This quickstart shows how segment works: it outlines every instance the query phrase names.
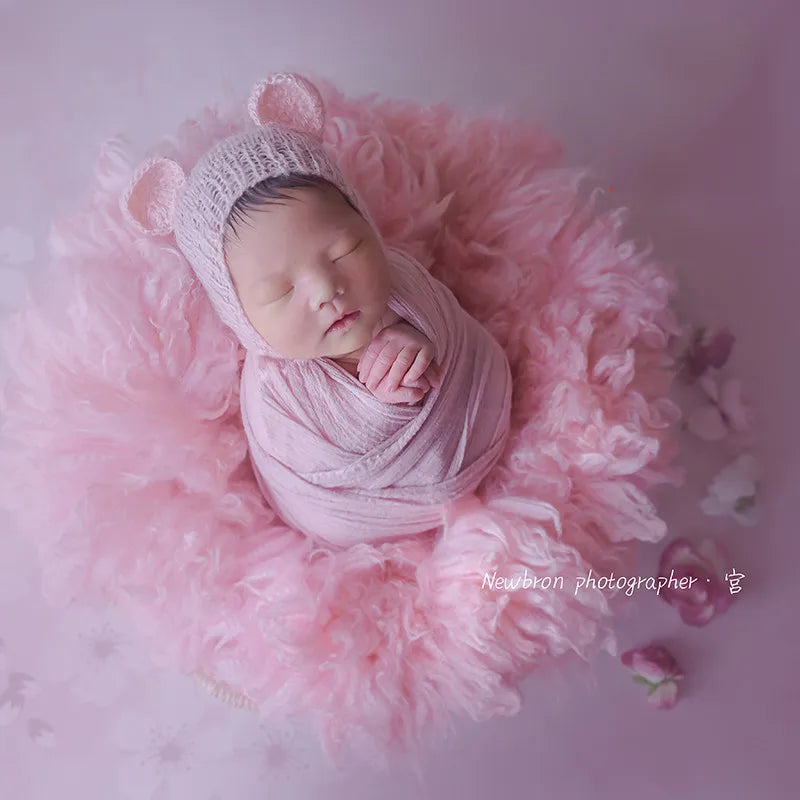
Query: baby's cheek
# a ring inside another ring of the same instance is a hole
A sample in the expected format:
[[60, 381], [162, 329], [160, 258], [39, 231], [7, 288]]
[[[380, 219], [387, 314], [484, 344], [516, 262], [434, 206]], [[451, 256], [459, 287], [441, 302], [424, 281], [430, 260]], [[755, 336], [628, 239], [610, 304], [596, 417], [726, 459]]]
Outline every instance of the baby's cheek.
[[269, 344], [279, 341], [281, 337], [281, 326], [275, 324], [275, 314], [268, 307], [262, 304], [253, 304], [250, 311], [248, 311], [248, 315], [253, 325], [261, 336], [266, 339]]
[[391, 290], [391, 283], [389, 275], [385, 268], [378, 264], [373, 263], [365, 270], [363, 274], [357, 282], [361, 286], [361, 290], [371, 303], [376, 304], [384, 304], [388, 301]]

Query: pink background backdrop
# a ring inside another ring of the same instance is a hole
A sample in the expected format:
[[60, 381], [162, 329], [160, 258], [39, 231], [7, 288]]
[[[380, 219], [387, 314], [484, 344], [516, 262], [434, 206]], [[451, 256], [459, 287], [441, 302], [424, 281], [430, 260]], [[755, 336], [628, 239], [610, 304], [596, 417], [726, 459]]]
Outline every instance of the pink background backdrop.
[[[375, 91], [428, 103], [444, 101], [476, 111], [505, 107], [542, 121], [566, 142], [568, 163], [592, 162], [620, 204], [633, 208], [632, 232], [655, 243], [657, 256], [676, 267], [682, 279], [679, 311], [698, 323], [729, 326], [738, 339], [730, 363], [757, 415], [759, 459], [765, 474], [762, 523], [746, 529], [730, 519], [704, 517], [697, 504], [712, 476], [742, 448], [686, 441], [690, 485], [659, 499], [671, 536], [718, 535], [746, 577], [732, 608], [702, 629], [684, 626], [674, 610], [647, 592], [633, 594], [618, 628], [621, 649], [658, 641], [669, 646], [687, 673], [678, 705], [669, 712], [652, 709], [625, 669], [607, 655], [595, 662], [593, 685], [566, 674], [553, 683], [527, 682], [525, 708], [516, 718], [461, 724], [447, 751], [429, 755], [420, 784], [402, 763], [387, 778], [357, 766], [337, 773], [325, 765], [313, 738], [300, 726], [263, 723], [208, 696], [189, 679], [161, 673], [142, 659], [134, 634], [116, 613], [95, 606], [52, 611], [39, 598], [36, 559], [5, 517], [0, 521], [0, 794], [4, 800], [51, 798], [242, 800], [274, 798], [481, 798], [495, 795], [552, 798], [796, 798], [799, 701], [796, 569], [800, 554], [791, 502], [799, 484], [796, 365], [799, 231], [795, 188], [800, 177], [797, 75], [798, 12], [791, 2], [608, 0], [449, 2], [442, 0], [308, 2], [57, 0], [0, 0], [0, 95], [3, 99], [0, 157], [0, 300], [4, 314], [19, 301], [25, 274], [46, 264], [45, 239], [50, 220], [83, 201], [100, 141], [123, 131], [140, 152], [229, 87], [244, 96], [256, 80], [274, 69], [315, 70], [354, 95]], [[654, 575], [661, 545], [642, 551], [640, 575]]]

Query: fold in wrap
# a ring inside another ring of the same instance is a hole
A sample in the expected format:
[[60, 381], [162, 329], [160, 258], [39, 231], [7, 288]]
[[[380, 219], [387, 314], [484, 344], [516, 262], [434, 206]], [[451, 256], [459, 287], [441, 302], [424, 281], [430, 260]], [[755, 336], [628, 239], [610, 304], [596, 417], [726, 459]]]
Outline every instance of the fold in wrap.
[[377, 399], [359, 380], [330, 358], [276, 359], [249, 349], [244, 362], [241, 386], [242, 418], [254, 470], [263, 493], [284, 522], [315, 539], [342, 546], [419, 533], [441, 524], [447, 505], [474, 490], [497, 461], [509, 435], [512, 380], [507, 356], [492, 335], [462, 308], [449, 288], [435, 278], [414, 258], [393, 247], [385, 248], [393, 282], [388, 306], [430, 339], [435, 349], [435, 360], [443, 367], [441, 387], [430, 389], [421, 402], [414, 406], [388, 404]]

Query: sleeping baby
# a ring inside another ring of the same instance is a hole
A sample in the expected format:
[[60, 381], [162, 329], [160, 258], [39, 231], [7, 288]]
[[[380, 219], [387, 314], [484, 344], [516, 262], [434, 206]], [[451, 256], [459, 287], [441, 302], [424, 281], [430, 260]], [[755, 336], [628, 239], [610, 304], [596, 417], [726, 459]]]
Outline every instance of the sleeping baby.
[[255, 478], [270, 507], [286, 524], [318, 542], [336, 546], [379, 541], [436, 529], [449, 505], [473, 493], [500, 456], [509, 436], [512, 379], [506, 354], [487, 330], [461, 307], [451, 291], [410, 255], [385, 243], [360, 198], [323, 147], [324, 105], [316, 87], [300, 75], [276, 72], [255, 87], [247, 107], [257, 128], [225, 138], [200, 158], [187, 177], [180, 165], [166, 158], [149, 159], [137, 171], [121, 201], [123, 213], [140, 230], [154, 235], [174, 232], [177, 243], [203, 285], [219, 317], [234, 332], [246, 350], [240, 390], [242, 421]]
[[413, 404], [424, 396], [431, 384], [439, 385], [441, 375], [433, 360], [433, 343], [387, 306], [391, 289], [390, 268], [377, 233], [341, 191], [326, 180], [310, 175], [291, 173], [262, 181], [238, 198], [227, 219], [223, 248], [231, 277], [244, 312], [258, 333], [284, 358], [303, 359], [329, 357], [365, 384], [378, 397], [387, 402]]

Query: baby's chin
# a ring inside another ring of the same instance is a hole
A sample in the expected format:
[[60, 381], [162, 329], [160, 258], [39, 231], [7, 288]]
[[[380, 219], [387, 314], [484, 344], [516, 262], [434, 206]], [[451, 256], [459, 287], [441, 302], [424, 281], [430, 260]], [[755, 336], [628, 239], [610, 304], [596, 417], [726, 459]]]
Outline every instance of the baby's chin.
[[370, 336], [362, 336], [355, 335], [351, 337], [343, 337], [339, 346], [326, 346], [322, 348], [322, 356], [339, 360], [352, 360], [357, 361], [371, 340]]

